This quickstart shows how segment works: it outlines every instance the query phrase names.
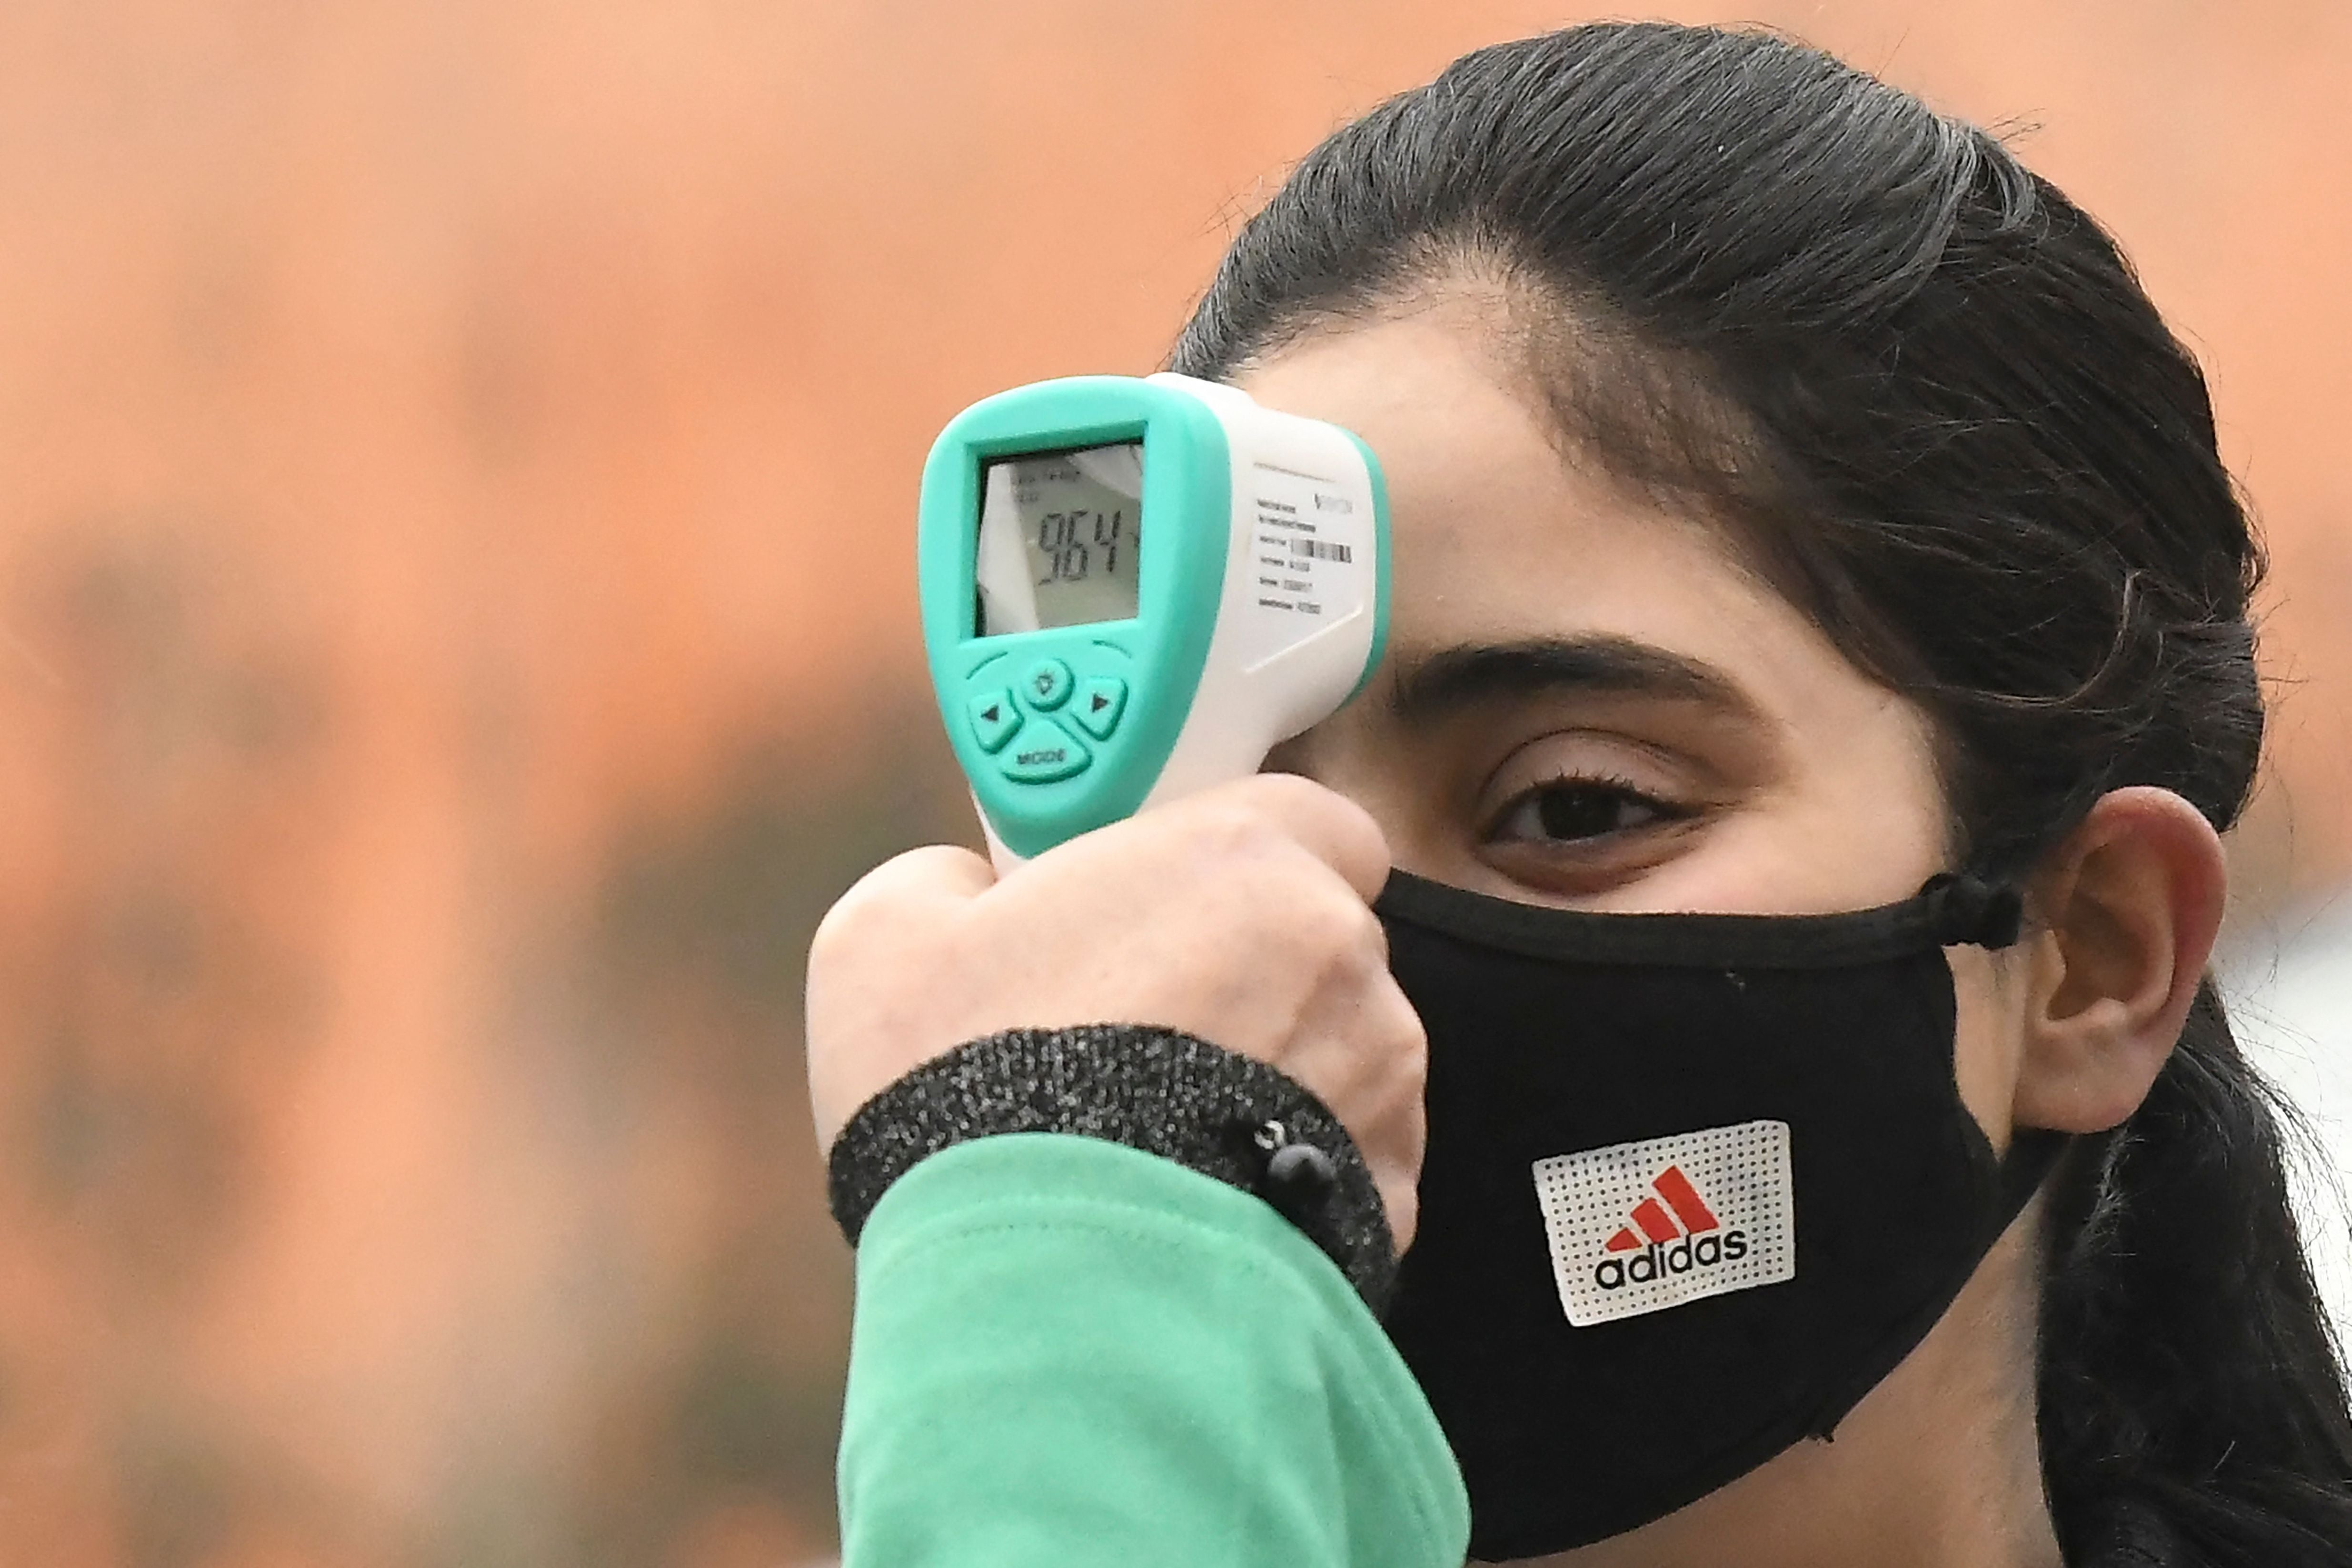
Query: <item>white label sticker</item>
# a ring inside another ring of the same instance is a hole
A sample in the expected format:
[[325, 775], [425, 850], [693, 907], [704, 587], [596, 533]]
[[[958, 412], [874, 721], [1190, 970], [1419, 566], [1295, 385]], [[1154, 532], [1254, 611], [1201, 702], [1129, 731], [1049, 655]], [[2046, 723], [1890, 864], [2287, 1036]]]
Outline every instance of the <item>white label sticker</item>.
[[1259, 461], [1250, 473], [1251, 521], [1249, 529], [1253, 614], [1240, 645], [1241, 663], [1246, 670], [1306, 639], [1353, 608], [1365, 593], [1356, 572], [1369, 567], [1370, 519], [1360, 515], [1354, 500], [1328, 481]]
[[1789, 1125], [1780, 1121], [1758, 1121], [1539, 1160], [1531, 1166], [1562, 1306], [1571, 1325], [1587, 1327], [1669, 1309], [1693, 1300], [1790, 1280], [1796, 1269]]

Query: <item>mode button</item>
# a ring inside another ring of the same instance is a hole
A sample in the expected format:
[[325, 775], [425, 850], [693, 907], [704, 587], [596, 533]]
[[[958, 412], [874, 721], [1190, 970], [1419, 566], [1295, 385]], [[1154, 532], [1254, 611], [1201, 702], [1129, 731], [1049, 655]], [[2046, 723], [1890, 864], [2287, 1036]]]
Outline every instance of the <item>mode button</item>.
[[997, 759], [1002, 774], [1015, 784], [1045, 784], [1066, 779], [1084, 770], [1091, 761], [1090, 753], [1077, 739], [1051, 719], [1031, 718]]

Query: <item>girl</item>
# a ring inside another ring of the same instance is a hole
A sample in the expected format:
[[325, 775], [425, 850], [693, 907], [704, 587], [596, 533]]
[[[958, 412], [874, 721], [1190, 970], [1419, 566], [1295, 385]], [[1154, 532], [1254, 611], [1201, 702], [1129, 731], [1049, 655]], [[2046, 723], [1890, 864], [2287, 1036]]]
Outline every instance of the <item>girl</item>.
[[2203, 973], [2224, 891], [2219, 837], [2245, 801], [2263, 728], [2247, 605], [2260, 557], [2218, 454], [2204, 382], [2098, 226], [1990, 138], [1822, 55], [1769, 35], [1608, 24], [1484, 49], [1330, 137], [1241, 234], [1171, 362], [1361, 434], [1392, 492], [1396, 585], [1387, 665], [1362, 699], [1277, 752], [1268, 774], [1076, 840], [1002, 881], [961, 850], [918, 851], [861, 882], [829, 918], [811, 961], [809, 1037], [816, 1110], [861, 1289], [840, 1479], [848, 1562], [1453, 1564], [1463, 1558], [1597, 1564], [2352, 1564], [2352, 1418], [2283, 1191], [2277, 1121]]

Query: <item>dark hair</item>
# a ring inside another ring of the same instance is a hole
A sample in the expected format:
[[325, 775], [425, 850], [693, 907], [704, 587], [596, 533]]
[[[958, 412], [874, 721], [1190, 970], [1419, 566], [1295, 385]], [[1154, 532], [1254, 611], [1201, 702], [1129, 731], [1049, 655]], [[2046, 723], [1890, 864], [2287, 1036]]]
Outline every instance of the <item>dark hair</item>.
[[[1530, 363], [1566, 441], [1623, 479], [1671, 492], [1717, 518], [1858, 667], [1921, 704], [1937, 721], [1958, 858], [1979, 873], [2021, 876], [2109, 789], [2141, 783], [2173, 789], [2227, 828], [2252, 788], [2263, 722], [2247, 605], [2262, 558], [2218, 450], [2206, 384], [2099, 226], [1989, 136], [1815, 50], [1768, 34], [1605, 23], [1482, 49], [1339, 131], [1311, 153], [1236, 239], [1171, 356], [1173, 370], [1223, 377], [1324, 323], [1351, 320], [1463, 275], [1498, 281], [1533, 328]], [[2069, 1555], [2096, 1551], [2119, 1513], [2153, 1513], [2207, 1561], [2256, 1565], [2352, 1563], [2352, 1428], [2341, 1372], [2285, 1197], [2279, 1107], [2238, 1049], [2209, 978], [2176, 1050], [2142, 1107], [2119, 1129], [2079, 1142], [2051, 1198], [2040, 1375], [2044, 1477]]]

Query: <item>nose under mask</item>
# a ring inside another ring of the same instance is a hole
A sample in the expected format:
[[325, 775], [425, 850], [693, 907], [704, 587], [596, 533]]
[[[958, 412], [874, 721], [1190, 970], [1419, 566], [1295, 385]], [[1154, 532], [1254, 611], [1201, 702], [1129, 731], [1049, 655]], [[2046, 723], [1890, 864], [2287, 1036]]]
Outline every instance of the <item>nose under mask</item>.
[[1999, 1155], [1959, 1099], [1954, 1070], [1956, 1002], [1946, 946], [2006, 947], [2019, 933], [2016, 894], [1944, 876], [1905, 902], [1842, 915], [1601, 915], [1516, 904], [1397, 873], [1375, 904], [1390, 936], [1391, 969], [1429, 1033], [1428, 1132], [1415, 1242], [1405, 1257], [1389, 1328], [1455, 1448], [1472, 1500], [1472, 1555], [1496, 1562], [1558, 1552], [1639, 1527], [1718, 1489], [1806, 1437], [1822, 1437], [1924, 1338], [2046, 1175], [2065, 1140], [2024, 1131]]

